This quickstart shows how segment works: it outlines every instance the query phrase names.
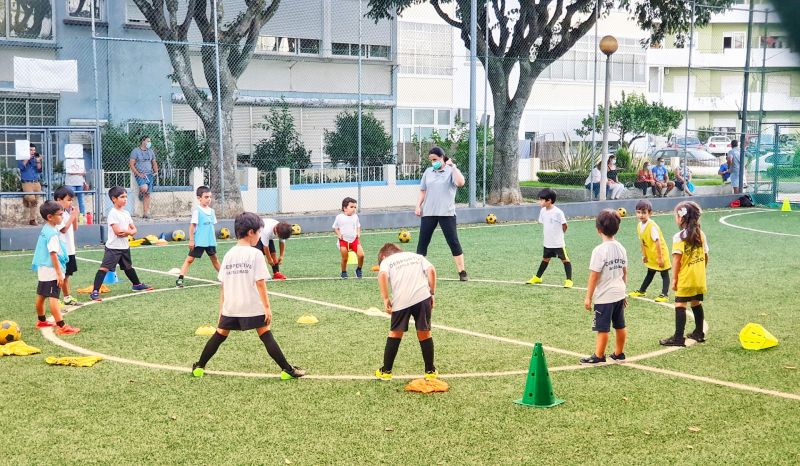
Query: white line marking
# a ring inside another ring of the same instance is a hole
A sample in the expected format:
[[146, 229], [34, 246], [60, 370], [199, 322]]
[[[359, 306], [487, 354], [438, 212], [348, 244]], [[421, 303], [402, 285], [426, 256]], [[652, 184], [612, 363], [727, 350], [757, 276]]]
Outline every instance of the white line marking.
[[[727, 222], [726, 220], [734, 217], [758, 213], [773, 212], [778, 212], [780, 211], [766, 210], [755, 210], [733, 214], [722, 217], [719, 220], [720, 223], [729, 227], [735, 228], [743, 230], [766, 234], [791, 237], [800, 237], [800, 234], [796, 234], [776, 232], [751, 228], [732, 224]], [[787, 212], [783, 212], [784, 214]]]

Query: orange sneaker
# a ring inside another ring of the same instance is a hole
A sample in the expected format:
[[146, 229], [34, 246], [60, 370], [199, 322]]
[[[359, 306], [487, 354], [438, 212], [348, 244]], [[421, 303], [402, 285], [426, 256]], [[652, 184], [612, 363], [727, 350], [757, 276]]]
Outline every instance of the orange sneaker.
[[75, 327], [65, 324], [64, 326], [56, 328], [55, 333], [55, 334], [60, 335], [69, 335], [76, 334], [80, 332], [79, 328]]
[[54, 327], [57, 325], [53, 322], [49, 321], [37, 321], [36, 326], [36, 328], [43, 328]]

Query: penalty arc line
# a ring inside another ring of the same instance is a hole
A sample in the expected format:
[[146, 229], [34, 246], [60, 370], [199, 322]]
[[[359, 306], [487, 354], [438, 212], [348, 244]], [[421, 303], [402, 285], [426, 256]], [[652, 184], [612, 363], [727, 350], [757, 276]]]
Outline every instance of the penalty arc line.
[[727, 222], [727, 219], [735, 217], [740, 216], [759, 213], [772, 212], [776, 212], [769, 210], [755, 210], [753, 211], [744, 212], [728, 215], [720, 218], [719, 221], [723, 225], [734, 228], [748, 231], [766, 234], [789, 237], [796, 237], [800, 238], [800, 234], [784, 233], [765, 230], [756, 229], [732, 224]]

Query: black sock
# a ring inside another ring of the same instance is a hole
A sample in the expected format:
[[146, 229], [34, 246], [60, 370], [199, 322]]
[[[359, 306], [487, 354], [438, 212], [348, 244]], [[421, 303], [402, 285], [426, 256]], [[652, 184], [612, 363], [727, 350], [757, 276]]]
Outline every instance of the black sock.
[[279, 366], [283, 370], [289, 372], [293, 371], [293, 366], [288, 363], [280, 347], [272, 335], [271, 331], [266, 331], [259, 337], [264, 344], [269, 355]]
[[650, 285], [655, 275], [655, 271], [651, 269], [647, 269], [646, 275], [639, 289], [639, 291], [644, 293]]
[[59, 320], [61, 321], [57, 321], [56, 323], [58, 327], [64, 327], [65, 323], [64, 320]]
[[184, 279], [184, 275], [180, 274], [182, 275], [179, 275], [178, 279]]
[[279, 265], [275, 264], [276, 265], [272, 265], [272, 269], [273, 273], [275, 273], [279, 272]]
[[395, 359], [402, 339], [400, 338], [387, 337], [386, 346], [385, 345], [383, 367], [380, 369], [386, 372], [391, 372], [393, 365]]
[[44, 315], [37, 315], [38, 321], [43, 322], [47, 321], [46, 320], [46, 316]]
[[542, 261], [536, 274], [537, 277], [541, 278], [541, 277], [545, 271], [548, 266], [549, 262], [545, 261]]
[[434, 360], [434, 346], [432, 337], [425, 340], [419, 342], [421, 349], [425, 366], [425, 372], [430, 372], [435, 371]]
[[704, 312], [702, 304], [698, 304], [697, 306], [692, 306], [691, 308], [693, 312], [694, 316], [695, 324], [695, 328], [694, 333], [704, 334], [703, 333]]
[[662, 283], [662, 295], [667, 296], [669, 295], [670, 279], [668, 270], [663, 270], [665, 271], [661, 271]]
[[100, 288], [103, 283], [104, 279], [106, 275], [107, 271], [99, 270], [98, 270], [95, 277], [93, 287], [93, 291], [99, 291]]
[[123, 270], [128, 279], [130, 280], [132, 285], [137, 285], [141, 283], [137, 274], [134, 268], [130, 268], [130, 269]]
[[675, 326], [675, 338], [680, 340], [684, 340], [684, 334], [686, 322], [687, 316], [686, 318], [685, 308], [681, 307], [676, 307], [675, 310], [676, 319]]
[[217, 332], [215, 332], [208, 341], [205, 346], [201, 354], [200, 359], [197, 364], [200, 367], [204, 367], [217, 351], [220, 345], [225, 341], [227, 337]]
[[563, 263], [567, 280], [571, 280], [572, 278], [572, 267], [571, 262], [568, 261]]

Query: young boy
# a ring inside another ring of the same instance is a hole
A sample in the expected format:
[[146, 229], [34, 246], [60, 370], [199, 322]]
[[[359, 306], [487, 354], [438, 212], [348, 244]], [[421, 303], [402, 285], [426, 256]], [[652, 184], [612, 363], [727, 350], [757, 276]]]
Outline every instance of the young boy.
[[127, 193], [124, 188], [116, 186], [110, 189], [108, 194], [114, 206], [109, 212], [107, 220], [109, 238], [106, 242], [103, 259], [100, 267], [96, 274], [90, 298], [94, 301], [101, 301], [99, 290], [108, 271], [114, 271], [118, 263], [132, 284], [132, 292], [149, 291], [154, 288], [141, 282], [133, 266], [127, 237], [137, 234], [137, 230], [129, 213], [124, 208], [127, 203]]
[[215, 211], [209, 206], [212, 200], [212, 196], [210, 188], [206, 186], [201, 186], [197, 188], [196, 193], [199, 205], [193, 209], [189, 230], [188, 241], [189, 253], [183, 264], [178, 278], [176, 281], [176, 287], [184, 287], [184, 278], [195, 258], [201, 258], [204, 252], [208, 255], [212, 265], [218, 273], [220, 269], [220, 264], [216, 255], [216, 239], [214, 226], [217, 222]]
[[[260, 233], [259, 241], [253, 246], [262, 251], [272, 269], [274, 279], [281, 280], [285, 280], [287, 277], [279, 271], [279, 267], [282, 263], [284, 257], [285, 247], [285, 241], [291, 236], [292, 232], [291, 225], [286, 222], [280, 222], [276, 220], [268, 218], [263, 218], [264, 227]], [[276, 236], [279, 240], [279, 255], [276, 254], [276, 250], [273, 241]]]
[[62, 289], [64, 295], [63, 304], [67, 305], [78, 306], [82, 305], [75, 298], [71, 296], [69, 282], [70, 277], [77, 271], [77, 263], [75, 253], [74, 231], [78, 229], [78, 220], [79, 214], [72, 206], [72, 202], [75, 196], [73, 190], [66, 186], [62, 186], [55, 191], [54, 196], [55, 201], [62, 207], [63, 211], [61, 221], [57, 227], [60, 234], [60, 239], [66, 246], [66, 252], [68, 256], [68, 260], [65, 267]]
[[630, 297], [640, 297], [644, 296], [656, 273], [660, 273], [662, 280], [662, 287], [661, 294], [655, 298], [655, 302], [667, 302], [670, 282], [669, 271], [671, 267], [667, 246], [660, 227], [651, 219], [652, 211], [652, 204], [646, 200], [640, 200], [636, 206], [636, 214], [641, 223], [636, 227], [641, 246], [643, 263], [647, 266], [646, 276], [639, 289], [630, 293]]
[[556, 201], [556, 192], [548, 187], [539, 192], [539, 199], [540, 211], [538, 221], [543, 225], [544, 239], [543, 257], [536, 275], [529, 280], [527, 284], [538, 284], [543, 282], [541, 278], [547, 267], [551, 258], [558, 257], [562, 262], [565, 270], [566, 278], [564, 282], [564, 287], [569, 288], [573, 287], [571, 262], [566, 254], [564, 235], [568, 228], [567, 222], [563, 211], [553, 205]]
[[272, 314], [265, 281], [269, 276], [261, 253], [252, 249], [259, 240], [260, 230], [263, 226], [263, 222], [255, 213], [243, 212], [235, 218], [234, 229], [238, 242], [224, 256], [218, 278], [222, 282], [220, 297], [220, 313], [217, 331], [211, 337], [205, 346], [198, 362], [193, 364], [192, 373], [195, 377], [202, 377], [206, 365], [229, 335], [231, 330], [245, 331], [255, 328], [269, 355], [283, 369], [279, 377], [283, 380], [302, 377], [305, 371], [288, 363], [270, 329]]
[[[39, 236], [33, 258], [32, 269], [37, 271], [38, 279], [37, 294], [35, 305], [38, 319], [37, 328], [43, 328], [57, 326], [55, 333], [59, 335], [67, 335], [79, 333], [80, 329], [65, 324], [58, 301], [60, 288], [63, 284], [64, 276], [62, 269], [68, 260], [66, 247], [60, 239], [57, 227], [61, 222], [63, 209], [57, 202], [47, 200], [40, 208], [40, 214], [46, 222], [41, 231]], [[44, 304], [45, 299], [49, 301], [50, 311], [56, 323], [48, 322], [45, 315]]]
[[425, 366], [424, 379], [434, 379], [439, 376], [434, 364], [434, 346], [431, 334], [431, 315], [434, 304], [434, 295], [436, 284], [436, 271], [432, 264], [422, 255], [403, 251], [395, 244], [387, 243], [380, 249], [378, 258], [380, 265], [378, 277], [380, 292], [384, 302], [385, 311], [391, 315], [391, 322], [384, 353], [383, 366], [374, 373], [379, 380], [390, 380], [392, 376], [392, 369], [403, 335], [408, 329], [409, 319], [413, 316]]
[[621, 218], [615, 210], [605, 209], [596, 217], [596, 228], [603, 242], [594, 248], [590, 262], [590, 272], [584, 306], [587, 311], [592, 310], [592, 301], [594, 301], [594, 313], [592, 330], [597, 332], [595, 351], [591, 356], [579, 360], [584, 364], [605, 363], [605, 351], [608, 341], [611, 325], [615, 330], [615, 351], [609, 356], [616, 361], [625, 360], [624, 346], [627, 335], [624, 318], [624, 309], [626, 305], [627, 257], [625, 248], [614, 238], [619, 229]]
[[358, 216], [355, 212], [357, 204], [355, 198], [347, 197], [342, 200], [342, 209], [343, 213], [338, 214], [332, 226], [338, 238], [338, 242], [341, 255], [341, 279], [348, 279], [347, 266], [349, 251], [354, 251], [358, 258], [358, 264], [355, 272], [358, 279], [362, 278], [362, 268], [364, 260], [364, 252], [359, 240], [361, 232], [361, 227]]

